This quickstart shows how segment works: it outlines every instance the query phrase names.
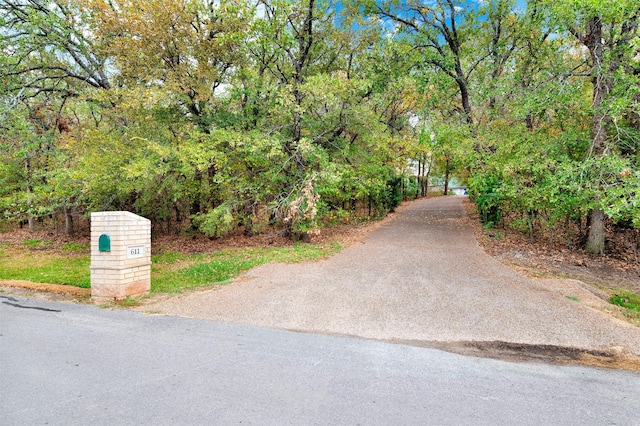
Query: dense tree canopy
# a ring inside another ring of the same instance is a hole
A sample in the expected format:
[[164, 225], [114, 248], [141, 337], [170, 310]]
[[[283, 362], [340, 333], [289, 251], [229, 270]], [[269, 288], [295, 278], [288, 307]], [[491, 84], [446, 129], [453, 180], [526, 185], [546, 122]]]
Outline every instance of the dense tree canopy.
[[67, 233], [74, 230], [73, 218], [97, 210], [128, 209], [152, 219], [158, 232], [186, 231], [218, 236], [241, 227], [248, 235], [275, 224], [288, 235], [305, 235], [324, 223], [383, 214], [407, 197], [424, 196], [433, 179], [463, 181], [489, 227], [504, 223], [532, 236], [558, 238], [555, 231], [577, 222], [582, 235], [564, 235], [568, 243], [586, 244], [587, 251], [603, 253], [606, 226], [640, 229], [640, 6], [636, 1], [538, 0], [329, 1], [325, 0], [185, 0], [166, 2], [140, 2], [125, 0], [0, 0], [0, 213], [6, 221], [30, 222], [43, 217], [65, 218]]

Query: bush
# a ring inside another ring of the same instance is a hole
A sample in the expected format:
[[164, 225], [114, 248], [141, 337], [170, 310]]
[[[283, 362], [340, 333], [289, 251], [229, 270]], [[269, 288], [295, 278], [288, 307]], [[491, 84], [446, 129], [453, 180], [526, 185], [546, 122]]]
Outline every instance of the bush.
[[504, 202], [502, 195], [498, 191], [500, 183], [497, 177], [490, 175], [476, 175], [469, 180], [469, 193], [472, 200], [476, 202], [482, 222], [486, 224], [490, 222], [494, 224], [499, 222], [502, 218], [502, 206]]
[[210, 237], [215, 237], [217, 238], [230, 231], [234, 228], [234, 219], [231, 207], [226, 203], [219, 206], [207, 213], [193, 215], [191, 218], [194, 227]]

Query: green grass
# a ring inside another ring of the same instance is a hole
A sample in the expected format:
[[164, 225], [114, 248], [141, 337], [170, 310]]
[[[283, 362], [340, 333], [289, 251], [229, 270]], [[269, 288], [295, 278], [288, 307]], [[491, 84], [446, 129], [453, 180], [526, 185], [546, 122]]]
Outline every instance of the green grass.
[[614, 293], [609, 300], [610, 303], [623, 307], [632, 311], [640, 317], [640, 295], [631, 292], [625, 291], [619, 291]]
[[35, 254], [14, 252], [3, 250], [0, 254], [0, 279], [24, 280], [39, 283], [45, 283], [69, 285], [85, 288], [90, 288], [90, 276], [89, 271], [90, 255], [76, 256], [64, 256], [57, 254], [48, 254], [39, 253]]
[[155, 293], [174, 293], [189, 289], [221, 283], [234, 278], [244, 271], [265, 263], [274, 262], [286, 262], [290, 263], [317, 259], [335, 253], [341, 248], [337, 245], [327, 246], [302, 244], [289, 247], [229, 249], [208, 255], [187, 255], [171, 252], [152, 257], [151, 291]]
[[81, 244], [74, 242], [69, 242], [62, 244], [61, 248], [66, 251], [75, 252], [89, 251], [90, 249], [90, 244]]
[[29, 248], [34, 248], [39, 247], [42, 242], [41, 240], [33, 239], [28, 239], [23, 241], [24, 245]]
[[[151, 293], [175, 293], [185, 290], [224, 282], [255, 266], [270, 262], [297, 262], [317, 259], [335, 253], [341, 249], [338, 245], [322, 245], [301, 244], [287, 247], [228, 249], [212, 254], [185, 254], [174, 252], [166, 252], [152, 256], [151, 281]], [[33, 282], [69, 285], [86, 288], [90, 288], [90, 254], [77, 253], [88, 249], [85, 245], [73, 243], [63, 246], [61, 251], [47, 250], [33, 250], [41, 247], [42, 243], [33, 241], [22, 243], [32, 250], [25, 250], [21, 247], [0, 246], [0, 279], [24, 280]]]

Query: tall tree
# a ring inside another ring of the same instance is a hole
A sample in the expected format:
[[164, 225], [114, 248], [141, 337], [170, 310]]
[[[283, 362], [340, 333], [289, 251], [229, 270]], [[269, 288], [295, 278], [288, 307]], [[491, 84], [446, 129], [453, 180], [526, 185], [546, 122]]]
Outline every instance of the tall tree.
[[[23, 127], [20, 123], [30, 127], [37, 137], [24, 137], [23, 143], [30, 146], [29, 159], [26, 163], [25, 189], [31, 192], [30, 207], [27, 212], [31, 226], [34, 214], [65, 212], [68, 233], [73, 231], [70, 200], [56, 200], [51, 179], [57, 170], [53, 158], [60, 159], [59, 137], [70, 129], [71, 121], [64, 111], [70, 100], [80, 97], [86, 90], [103, 90], [111, 88], [110, 76], [107, 70], [107, 58], [92, 36], [92, 21], [90, 15], [76, 1], [2, 0], [0, 4], [0, 81], [0, 98], [4, 102], [0, 108], [0, 126], [18, 129]], [[17, 146], [13, 143], [5, 146], [9, 155], [20, 157], [28, 151], [10, 151]], [[45, 190], [49, 193], [38, 198], [36, 188]], [[39, 185], [34, 185], [34, 176], [38, 176]], [[30, 145], [36, 138], [41, 142]]]
[[474, 61], [469, 61], [470, 52], [467, 50], [471, 43], [471, 32], [477, 24], [467, 2], [452, 0], [438, 0], [428, 4], [415, 0], [393, 1], [370, 1], [365, 2], [365, 12], [377, 14], [383, 19], [390, 20], [398, 28], [391, 31], [399, 31], [407, 34], [411, 39], [411, 43], [422, 52], [421, 60], [426, 64], [445, 74], [454, 81], [457, 87], [463, 120], [469, 125], [473, 125], [474, 120], [469, 83], [470, 76], [486, 57], [482, 56]]
[[[553, 2], [553, 10], [561, 21], [561, 26], [574, 36], [577, 43], [588, 51], [588, 65], [592, 86], [592, 135], [588, 156], [597, 158], [606, 156], [613, 153], [614, 147], [612, 143], [612, 112], [615, 104], [621, 102], [629, 106], [632, 101], [633, 88], [638, 89], [638, 84], [625, 88], [620, 74], [637, 53], [631, 42], [638, 37], [638, 28], [640, 16], [640, 5], [634, 0], [618, 0], [608, 3], [569, 1]], [[602, 206], [598, 206], [591, 211], [589, 232], [586, 248], [587, 252], [601, 254], [605, 253], [605, 213]]]
[[[87, 85], [97, 88], [107, 89], [112, 86], [106, 69], [106, 58], [91, 37], [91, 20], [88, 14], [74, 2], [35, 0], [0, 0], [0, 20], [2, 27], [0, 34], [0, 42], [11, 55], [0, 62], [0, 76], [8, 86], [4, 89], [10, 92], [19, 92], [24, 97], [31, 97], [48, 92], [59, 92], [72, 95], [77, 91], [72, 84], [82, 86]], [[12, 75], [25, 75], [24, 79], [18, 84], [8, 84]]]
[[205, 110], [215, 104], [216, 91], [229, 81], [230, 74], [242, 59], [240, 47], [244, 41], [251, 9], [246, 2], [233, 0], [217, 1], [186, 0], [167, 2], [153, 2], [89, 0], [78, 0], [85, 3], [96, 23], [95, 33], [101, 44], [113, 60], [119, 85], [131, 88], [138, 86], [156, 87], [171, 95], [171, 101], [182, 103], [196, 122], [206, 131], [210, 122], [208, 115], [212, 112]]

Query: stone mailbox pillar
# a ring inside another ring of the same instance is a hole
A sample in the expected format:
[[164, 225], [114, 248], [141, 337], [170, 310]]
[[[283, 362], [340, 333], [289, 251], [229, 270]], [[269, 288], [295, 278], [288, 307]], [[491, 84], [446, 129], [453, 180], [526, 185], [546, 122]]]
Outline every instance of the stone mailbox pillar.
[[99, 302], [121, 300], [131, 296], [136, 296], [147, 294], [150, 289], [151, 221], [129, 212], [96, 212], [91, 214], [91, 296], [93, 300]]

